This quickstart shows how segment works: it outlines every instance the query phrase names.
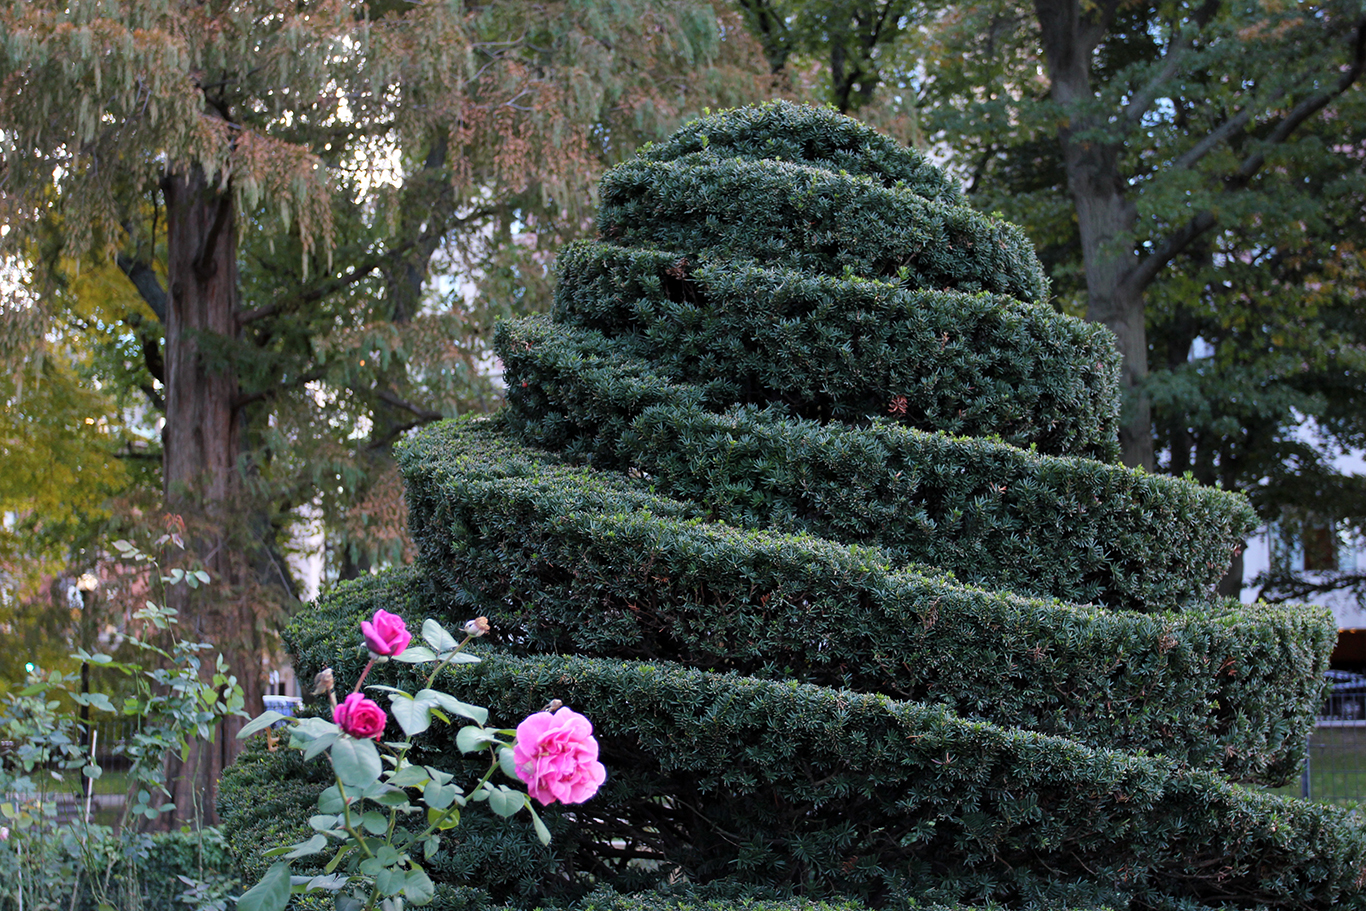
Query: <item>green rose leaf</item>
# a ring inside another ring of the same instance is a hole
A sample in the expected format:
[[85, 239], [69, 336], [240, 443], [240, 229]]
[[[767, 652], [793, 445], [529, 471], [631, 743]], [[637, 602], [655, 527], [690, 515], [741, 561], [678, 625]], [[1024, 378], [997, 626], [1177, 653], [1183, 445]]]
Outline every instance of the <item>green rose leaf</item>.
[[310, 741], [303, 752], [303, 759], [308, 760], [313, 758], [330, 747], [336, 740], [340, 736], [339, 733], [327, 733]]
[[410, 646], [405, 651], [398, 655], [393, 656], [393, 660], [401, 662], [415, 664], [435, 660], [436, 654], [424, 646]]
[[475, 752], [484, 748], [490, 743], [496, 742], [492, 736], [480, 725], [467, 725], [457, 733], [456, 742], [457, 748], [463, 753]]
[[317, 804], [319, 810], [325, 814], [341, 814], [345, 809], [346, 803], [341, 794], [340, 790], [335, 784], [327, 788], [320, 794]]
[[520, 781], [516, 771], [516, 767], [515, 756], [513, 748], [505, 746], [500, 746], [497, 751], [498, 755], [498, 759], [501, 771], [509, 778]]
[[237, 901], [237, 911], [282, 911], [286, 906], [291, 895], [290, 869], [288, 863], [280, 862], [271, 866], [259, 883], [240, 896]]
[[405, 765], [394, 772], [387, 780], [388, 784], [397, 787], [422, 787], [432, 778], [421, 766], [411, 765]]
[[488, 709], [486, 708], [465, 703], [446, 693], [429, 689], [423, 689], [417, 694], [416, 699], [422, 702], [438, 705], [443, 709], [471, 720], [480, 725], [486, 724], [488, 719]]
[[402, 891], [406, 885], [407, 875], [403, 871], [390, 868], [385, 868], [377, 873], [375, 877], [375, 884], [382, 895], [395, 895]]
[[494, 813], [502, 817], [511, 817], [526, 805], [526, 795], [512, 790], [504, 786], [500, 786], [489, 793], [488, 802]]
[[243, 739], [265, 729], [276, 722], [287, 718], [283, 714], [269, 709], [245, 725], [237, 734], [237, 739]]
[[361, 818], [361, 822], [363, 827], [372, 834], [379, 835], [384, 834], [388, 829], [388, 818], [382, 813], [375, 810], [369, 810], [364, 813]]
[[422, 692], [416, 699], [403, 693], [391, 693], [390, 697], [392, 714], [407, 736], [412, 737], [425, 731], [430, 727], [432, 702], [422, 700]]
[[423, 639], [438, 653], [451, 651], [457, 647], [458, 642], [439, 622], [431, 618], [424, 620], [422, 628]]
[[532, 818], [533, 826], [539, 840], [543, 845], [548, 846], [551, 840], [551, 835], [548, 829], [535, 810], [533, 805], [528, 801], [527, 805], [528, 811]]
[[283, 856], [287, 859], [295, 859], [319, 853], [327, 847], [328, 843], [327, 839], [323, 834], [319, 833], [312, 836], [308, 841], [293, 845], [291, 850]]
[[378, 780], [383, 767], [377, 748], [372, 740], [342, 736], [335, 741], [330, 750], [330, 755], [337, 777], [344, 785], [362, 788]]
[[423, 870], [415, 868], [408, 873], [406, 883], [403, 889], [404, 896], [415, 905], [421, 906], [431, 902], [434, 897], [434, 885], [431, 879]]
[[429, 782], [424, 789], [423, 800], [428, 806], [438, 809], [444, 809], [450, 806], [459, 794], [460, 789], [453, 785], [440, 785], [435, 782]]
[[375, 795], [366, 795], [372, 800], [384, 806], [394, 808], [400, 808], [407, 807], [409, 803], [406, 793], [401, 788], [389, 788]]
[[427, 813], [427, 823], [431, 826], [436, 826], [438, 830], [444, 830], [452, 828], [458, 825], [460, 816], [458, 809], [448, 814], [444, 811], [429, 807]]

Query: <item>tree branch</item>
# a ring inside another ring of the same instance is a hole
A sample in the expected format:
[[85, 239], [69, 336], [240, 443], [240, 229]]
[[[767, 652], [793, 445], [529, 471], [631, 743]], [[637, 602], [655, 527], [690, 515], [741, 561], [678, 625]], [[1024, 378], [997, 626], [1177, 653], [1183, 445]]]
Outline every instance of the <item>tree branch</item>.
[[[1366, 67], [1366, 14], [1355, 22], [1352, 40], [1352, 62], [1329, 88], [1303, 100], [1292, 109], [1259, 144], [1259, 150], [1245, 157], [1237, 169], [1224, 180], [1224, 193], [1244, 188], [1266, 163], [1267, 147], [1282, 144], [1303, 124], [1350, 88], [1361, 76]], [[1198, 237], [1215, 226], [1219, 219], [1207, 208], [1193, 215], [1186, 223], [1172, 233], [1129, 272], [1125, 279], [1136, 284], [1139, 289], [1145, 288], [1168, 263]], [[1226, 129], [1235, 120], [1242, 118], [1240, 128], [1251, 118], [1250, 106], [1215, 132], [1226, 136], [1235, 131]], [[1211, 140], [1212, 135], [1177, 160], [1176, 167]], [[1199, 157], [1207, 153], [1207, 148]]]
[[153, 268], [148, 264], [120, 253], [116, 257], [116, 265], [129, 279], [144, 300], [163, 324], [166, 320], [168, 296]]
[[358, 264], [341, 276], [329, 280], [297, 294], [282, 301], [240, 312], [236, 318], [240, 327], [275, 315], [291, 307], [316, 301], [345, 288], [365, 278], [392, 260], [396, 260], [417, 246], [439, 237], [457, 227], [491, 216], [498, 211], [498, 207], [478, 210], [452, 222], [445, 223], [440, 230], [425, 232], [396, 246], [374, 255]]
[[443, 415], [439, 412], [432, 411], [413, 404], [401, 398], [397, 394], [386, 388], [376, 389], [376, 394], [379, 399], [387, 404], [407, 411], [419, 418], [428, 421], [441, 419]]
[[277, 384], [271, 388], [235, 397], [232, 402], [232, 409], [236, 411], [250, 404], [272, 398], [288, 389], [295, 388], [320, 379], [325, 375], [325, 371], [321, 369], [314, 369], [303, 374], [290, 381]]

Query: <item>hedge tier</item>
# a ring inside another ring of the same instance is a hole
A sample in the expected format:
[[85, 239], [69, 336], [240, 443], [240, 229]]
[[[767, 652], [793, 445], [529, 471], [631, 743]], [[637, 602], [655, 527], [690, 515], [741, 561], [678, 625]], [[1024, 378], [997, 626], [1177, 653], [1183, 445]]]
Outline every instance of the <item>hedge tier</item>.
[[[611, 885], [613, 871], [601, 857], [620, 861], [623, 875], [643, 860], [662, 875], [681, 874], [694, 884], [719, 879], [800, 888], [814, 894], [858, 894], [877, 901], [902, 893], [944, 900], [1002, 900], [1018, 906], [1057, 898], [1060, 887], [1123, 907], [1130, 899], [1151, 906], [1175, 899], [1294, 908], [1362, 907], [1366, 862], [1366, 829], [1354, 813], [1246, 790], [1173, 761], [1089, 748], [1068, 740], [954, 718], [947, 710], [843, 690], [698, 671], [673, 665], [548, 656], [511, 657], [484, 649], [484, 663], [455, 669], [445, 685], [508, 725], [557, 698], [593, 719], [608, 774], [607, 784], [588, 805], [570, 808], [575, 836], [552, 845], [556, 878], [589, 876]], [[344, 589], [340, 627], [294, 626], [289, 633], [304, 679], [320, 669], [302, 656], [327, 653], [341, 680], [353, 679], [365, 657], [355, 645], [358, 619], [391, 601], [366, 599], [363, 584]], [[426, 755], [449, 765], [455, 732], [443, 731], [428, 742]], [[415, 671], [392, 664], [379, 666], [379, 682], [416, 686]]]
[[897, 280], [911, 288], [991, 291], [1030, 301], [1043, 301], [1048, 284], [1031, 244], [1017, 226], [987, 218], [966, 207], [931, 202], [908, 190], [883, 187], [868, 179], [783, 162], [720, 158], [710, 153], [699, 153], [664, 162], [635, 158], [609, 171], [600, 182], [599, 232], [602, 239], [628, 246], [650, 245], [720, 260], [752, 260], [765, 265], [786, 265], [806, 272]]
[[954, 206], [965, 205], [965, 198], [956, 182], [917, 151], [906, 147], [860, 122], [830, 110], [778, 101], [763, 105], [727, 111], [689, 122], [666, 140], [642, 149], [641, 157], [656, 161], [669, 161], [707, 151], [721, 158], [769, 159], [869, 178], [886, 187], [898, 187], [927, 199]]
[[1116, 462], [1119, 357], [1108, 329], [1056, 313], [1051, 307], [996, 295], [904, 290], [894, 283], [861, 281], [732, 263], [694, 262], [682, 253], [633, 249], [595, 243], [570, 246], [558, 257], [555, 321], [612, 336], [614, 349], [643, 357], [672, 380], [721, 384], [716, 394], [728, 404], [781, 402], [797, 417], [858, 423], [875, 414], [915, 427], [972, 436], [998, 436], [1010, 444], [1056, 455], [1083, 455]]
[[714, 387], [668, 382], [642, 360], [625, 357], [598, 333], [528, 321], [502, 325], [494, 340], [509, 383], [507, 421], [520, 438], [531, 445], [592, 459], [599, 467], [643, 470], [669, 496], [698, 502], [712, 514], [732, 523], [814, 533], [843, 541], [886, 547], [903, 559], [947, 569], [971, 584], [1134, 610], [1165, 610], [1208, 600], [1241, 543], [1258, 522], [1245, 496], [1092, 460], [1044, 456], [990, 440], [956, 438], [883, 422], [856, 428], [784, 417], [778, 405], [763, 411], [745, 405], [716, 414]]
[[787, 536], [702, 522], [683, 503], [643, 496], [626, 480], [570, 468], [467, 423], [433, 430], [402, 450], [399, 459], [410, 486], [410, 515], [430, 586], [428, 608], [488, 615], [510, 649], [635, 659], [665, 659], [700, 668], [783, 678], [948, 705], [959, 714], [1104, 745], [1168, 754], [1233, 777], [1279, 784], [1297, 772], [1321, 696], [1321, 676], [1337, 632], [1327, 609], [1226, 604], [1213, 611], [1164, 616], [1113, 612], [968, 588], [932, 571], [892, 569], [881, 553], [805, 536]]

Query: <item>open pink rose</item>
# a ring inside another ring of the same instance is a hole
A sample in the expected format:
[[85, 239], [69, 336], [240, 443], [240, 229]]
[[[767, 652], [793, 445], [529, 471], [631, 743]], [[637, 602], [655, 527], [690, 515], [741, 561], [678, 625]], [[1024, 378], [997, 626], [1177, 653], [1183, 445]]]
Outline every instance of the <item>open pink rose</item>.
[[334, 709], [334, 722], [347, 734], [356, 738], [373, 738], [378, 740], [384, 730], [387, 720], [386, 714], [378, 704], [358, 693], [352, 693]]
[[399, 616], [380, 609], [375, 612], [371, 621], [362, 621], [360, 625], [368, 648], [375, 656], [392, 656], [400, 654], [408, 647], [412, 637], [406, 627], [404, 620]]
[[531, 715], [517, 726], [514, 756], [517, 775], [528, 787], [528, 794], [542, 804], [548, 805], [558, 800], [564, 803], [581, 803], [592, 797], [605, 779], [605, 767], [597, 760], [599, 751], [591, 723], [587, 718], [563, 706], [554, 713], [542, 712]]

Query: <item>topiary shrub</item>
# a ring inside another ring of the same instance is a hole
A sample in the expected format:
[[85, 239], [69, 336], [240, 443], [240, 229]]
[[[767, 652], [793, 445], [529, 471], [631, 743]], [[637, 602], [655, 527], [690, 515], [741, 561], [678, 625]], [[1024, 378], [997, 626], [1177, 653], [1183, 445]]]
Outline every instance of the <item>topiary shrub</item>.
[[[507, 724], [557, 698], [594, 719], [610, 779], [588, 805], [546, 808], [552, 846], [469, 812], [430, 868], [454, 906], [572, 904], [588, 909], [788, 908], [782, 896], [847, 897], [877, 908], [980, 903], [1022, 908], [1366, 907], [1366, 829], [1348, 812], [1273, 797], [1234, 782], [1280, 784], [1298, 769], [1335, 630], [1325, 610], [1221, 602], [1212, 590], [1255, 518], [1242, 497], [1114, 465], [1117, 358], [1107, 333], [1051, 311], [1037, 260], [1017, 230], [967, 210], [956, 187], [918, 155], [833, 112], [776, 104], [703, 118], [604, 178], [600, 239], [563, 255], [554, 318], [504, 325], [496, 337], [509, 385], [509, 407], [497, 416], [429, 427], [400, 450], [419, 563], [345, 586], [297, 619], [286, 636], [304, 680], [326, 665], [353, 680], [367, 659], [356, 624], [378, 608], [453, 625], [486, 614], [496, 631], [479, 645], [485, 660], [449, 682]], [[285, 827], [308, 825], [272, 782], [306, 780], [280, 757], [257, 752], [224, 781], [225, 825], [246, 865]], [[382, 682], [411, 687], [411, 670], [385, 664]], [[454, 744], [434, 735], [423, 748], [448, 760]], [[699, 892], [622, 894], [671, 882]]]

